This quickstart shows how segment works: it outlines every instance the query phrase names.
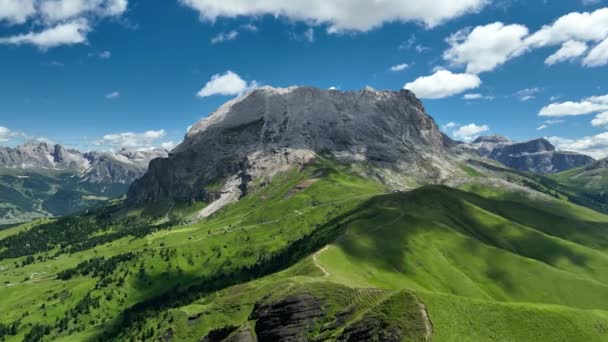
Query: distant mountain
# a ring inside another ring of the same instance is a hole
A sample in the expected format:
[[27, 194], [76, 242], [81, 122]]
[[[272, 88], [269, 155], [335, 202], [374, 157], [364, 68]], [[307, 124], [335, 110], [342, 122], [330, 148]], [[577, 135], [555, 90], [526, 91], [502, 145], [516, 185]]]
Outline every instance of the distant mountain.
[[586, 166], [551, 175], [550, 178], [558, 184], [557, 188], [569, 195], [581, 197], [590, 202], [594, 203], [596, 207], [608, 212], [608, 158], [593, 162]]
[[484, 136], [478, 138], [470, 144], [466, 144], [467, 148], [478, 151], [482, 156], [490, 158], [512, 168], [523, 171], [528, 171], [543, 174], [549, 174], [556, 173], [591, 164], [595, 161], [592, 157], [574, 152], [559, 151], [547, 140], [542, 138], [524, 142], [514, 142], [500, 136]]
[[116, 152], [88, 152], [84, 153], [58, 145], [31, 142], [15, 147], [0, 147], [0, 224], [14, 223], [40, 217], [59, 216], [85, 209], [113, 197], [122, 196], [133, 181], [143, 175], [151, 159], [166, 157], [169, 152], [162, 150], [138, 151], [123, 150]]

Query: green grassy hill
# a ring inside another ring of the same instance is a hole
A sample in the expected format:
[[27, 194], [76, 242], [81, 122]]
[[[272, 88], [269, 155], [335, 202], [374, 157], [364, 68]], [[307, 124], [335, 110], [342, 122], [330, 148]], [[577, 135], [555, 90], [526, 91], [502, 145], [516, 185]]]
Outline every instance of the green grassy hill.
[[208, 218], [195, 223], [187, 222], [205, 203], [124, 210], [111, 206], [97, 213], [13, 227], [0, 231], [0, 337], [8, 341], [59, 341], [160, 340], [182, 341], [279, 340], [297, 336], [321, 340], [358, 341], [368, 340], [457, 341], [608, 341], [608, 216], [560, 199], [469, 182], [457, 189], [441, 186], [430, 186], [395, 194], [349, 167], [320, 159], [314, 166], [275, 177], [272, 182]]
[[563, 191], [574, 196], [582, 197], [598, 204], [604, 211], [608, 211], [608, 187], [608, 169], [604, 168], [579, 168], [552, 175], [551, 179], [556, 182]]

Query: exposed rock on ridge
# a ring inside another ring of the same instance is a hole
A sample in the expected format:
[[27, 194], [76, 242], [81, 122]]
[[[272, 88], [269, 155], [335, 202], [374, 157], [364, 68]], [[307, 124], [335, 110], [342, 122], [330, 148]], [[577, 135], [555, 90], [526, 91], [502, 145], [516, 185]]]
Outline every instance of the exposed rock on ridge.
[[295, 87], [279, 89], [265, 87], [250, 92], [225, 104], [207, 118], [196, 123], [187, 134], [184, 142], [174, 149], [168, 159], [154, 160], [145, 176], [134, 183], [127, 196], [132, 203], [165, 199], [189, 201], [209, 198], [203, 187], [213, 181], [228, 179], [231, 188], [238, 188], [241, 194], [246, 193], [251, 179], [268, 178], [282, 171], [307, 164], [317, 154], [326, 153], [344, 161], [369, 162], [376, 167], [394, 170], [408, 176], [432, 181], [441, 179], [452, 171], [446, 150], [454, 143], [440, 132], [433, 119], [426, 114], [421, 102], [409, 91], [378, 91], [368, 88], [359, 91], [345, 92], [304, 87]]

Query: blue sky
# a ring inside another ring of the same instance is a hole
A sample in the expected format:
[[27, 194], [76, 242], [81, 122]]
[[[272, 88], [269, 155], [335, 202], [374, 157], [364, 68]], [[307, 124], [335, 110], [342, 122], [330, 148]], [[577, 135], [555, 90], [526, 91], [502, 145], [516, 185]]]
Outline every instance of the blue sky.
[[303, 85], [354, 91], [366, 87], [397, 90], [407, 86], [422, 98], [428, 111], [448, 134], [467, 141], [480, 134], [501, 134], [515, 140], [548, 137], [561, 148], [583, 152], [598, 157], [608, 156], [608, 96], [608, 85], [608, 9], [606, 0], [498, 0], [443, 0], [408, 2], [397, 0], [374, 1], [366, 0], [257, 1], [233, 0], [4, 0], [0, 18], [0, 144], [11, 145], [22, 142], [25, 136], [43, 138], [77, 148], [90, 149], [166, 147], [181, 140], [188, 126], [206, 116], [224, 102], [257, 85], [284, 86]]

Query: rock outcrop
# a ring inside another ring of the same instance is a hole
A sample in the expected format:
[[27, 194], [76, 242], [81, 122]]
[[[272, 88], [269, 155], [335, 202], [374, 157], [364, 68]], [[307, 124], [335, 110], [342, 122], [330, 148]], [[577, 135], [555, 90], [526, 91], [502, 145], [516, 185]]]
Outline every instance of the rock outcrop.
[[[203, 190], [206, 184], [220, 180], [227, 184], [226, 197], [238, 198], [247, 193], [252, 179], [269, 178], [280, 172], [305, 165], [319, 154], [328, 154], [343, 161], [368, 163], [380, 169], [390, 169], [409, 177], [422, 179], [427, 182], [439, 181], [452, 171], [448, 150], [455, 142], [441, 133], [433, 119], [427, 115], [421, 102], [409, 91], [378, 91], [368, 88], [359, 91], [345, 92], [304, 87], [295, 87], [280, 89], [265, 87], [250, 92], [225, 104], [207, 118], [193, 125], [183, 142], [173, 150], [168, 159], [154, 160], [145, 176], [134, 183], [127, 196], [131, 204], [168, 199], [179, 201], [207, 200], [210, 195]], [[229, 189], [237, 189], [237, 196]]]
[[307, 341], [306, 334], [313, 326], [316, 321], [322, 316], [322, 302], [311, 295], [305, 294], [300, 294], [284, 298], [285, 299], [269, 304], [256, 304], [253, 312], [250, 317], [250, 320], [256, 320], [255, 331], [259, 341], [283, 341], [288, 342], [303, 341]]
[[582, 154], [564, 151], [557, 151], [555, 147], [547, 140], [542, 138], [524, 142], [514, 142], [499, 136], [492, 136], [488, 137], [481, 137], [466, 146], [477, 151], [482, 155], [495, 160], [507, 166], [518, 170], [546, 174], [556, 173], [579, 167], [588, 165], [594, 162], [593, 158]]

